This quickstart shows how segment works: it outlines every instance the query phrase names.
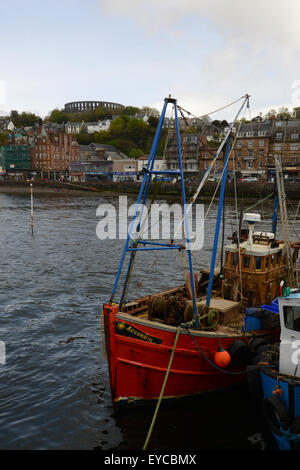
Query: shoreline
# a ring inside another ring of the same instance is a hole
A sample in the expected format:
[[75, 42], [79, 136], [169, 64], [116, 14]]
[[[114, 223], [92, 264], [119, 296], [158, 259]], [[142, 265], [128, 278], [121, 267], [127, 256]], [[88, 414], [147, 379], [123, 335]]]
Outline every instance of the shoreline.
[[[117, 190], [110, 190], [107, 188], [93, 190], [88, 188], [84, 189], [71, 188], [64, 185], [60, 187], [55, 187], [48, 185], [44, 186], [33, 184], [33, 192], [35, 196], [67, 197], [90, 197], [94, 198], [101, 197], [118, 197], [120, 196], [137, 197], [138, 191], [132, 191], [132, 189], [126, 192], [126, 186]], [[0, 184], [0, 194], [15, 196], [26, 196], [30, 197], [30, 183], [26, 184]], [[172, 193], [158, 194], [154, 197], [159, 200], [163, 199], [167, 200], [180, 201], [180, 194]], [[200, 196], [197, 200], [198, 203], [206, 203], [211, 201], [212, 195], [207, 193]], [[243, 197], [242, 200], [247, 202], [260, 200], [260, 194], [256, 197]], [[234, 203], [235, 199], [232, 195], [228, 195], [226, 198], [228, 204]], [[273, 199], [270, 198], [264, 202], [273, 204]], [[218, 194], [215, 198], [215, 202], [218, 203], [219, 199]], [[153, 194], [149, 193], [148, 198], [152, 198]], [[187, 197], [187, 204], [190, 198]]]
[[[109, 191], [92, 191], [75, 189], [61, 188], [60, 189], [47, 187], [45, 188], [37, 186], [36, 188], [33, 184], [33, 191], [35, 195], [41, 195], [64, 196], [100, 196], [105, 194], [108, 195], [112, 195], [117, 194], [111, 190], [110, 194]], [[27, 187], [23, 186], [24, 187], [9, 185], [5, 186], [0, 185], [0, 194], [15, 195], [22, 195], [26, 196], [26, 195], [30, 196], [30, 186]]]

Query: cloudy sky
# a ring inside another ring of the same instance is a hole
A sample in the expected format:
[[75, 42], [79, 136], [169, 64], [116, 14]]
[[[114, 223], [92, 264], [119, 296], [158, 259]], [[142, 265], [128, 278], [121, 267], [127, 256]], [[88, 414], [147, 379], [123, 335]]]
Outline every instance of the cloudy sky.
[[[148, 105], [161, 109], [164, 97], [170, 94], [176, 97], [181, 106], [200, 116], [235, 100], [246, 93], [251, 95], [251, 115], [284, 105], [289, 107], [300, 106], [300, 0], [253, 0], [246, 2], [235, 0], [28, 0], [10, 0], [1, 2], [0, 87], [0, 110], [8, 111], [12, 109], [31, 111], [44, 116], [55, 107], [62, 108], [66, 102], [74, 100], [107, 100], [140, 107]], [[231, 118], [231, 111], [223, 111], [214, 118]]]

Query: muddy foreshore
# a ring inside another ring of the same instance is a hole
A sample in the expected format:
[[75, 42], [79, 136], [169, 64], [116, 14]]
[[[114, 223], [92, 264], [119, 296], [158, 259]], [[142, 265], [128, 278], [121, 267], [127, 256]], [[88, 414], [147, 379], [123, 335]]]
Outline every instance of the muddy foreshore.
[[[66, 183], [52, 182], [33, 182], [34, 195], [57, 196], [72, 196], [97, 197], [127, 195], [137, 195], [140, 187], [140, 182], [115, 183], [107, 182]], [[275, 183], [257, 182], [255, 183], [240, 183], [235, 186], [233, 183], [228, 183], [226, 189], [226, 199], [234, 199], [236, 194], [239, 201], [248, 200], [254, 200], [258, 201], [267, 198], [272, 201], [275, 191]], [[151, 183], [149, 189], [149, 197], [170, 199], [179, 199], [181, 195], [181, 189], [180, 184], [159, 184]], [[30, 182], [0, 181], [0, 193], [23, 196], [30, 195]], [[216, 183], [208, 182], [202, 189], [197, 202], [206, 201], [212, 197], [216, 190]], [[288, 199], [294, 200], [298, 200], [300, 196], [300, 183], [287, 183], [285, 187]], [[197, 183], [186, 183], [186, 198], [187, 200], [194, 195], [197, 188]]]

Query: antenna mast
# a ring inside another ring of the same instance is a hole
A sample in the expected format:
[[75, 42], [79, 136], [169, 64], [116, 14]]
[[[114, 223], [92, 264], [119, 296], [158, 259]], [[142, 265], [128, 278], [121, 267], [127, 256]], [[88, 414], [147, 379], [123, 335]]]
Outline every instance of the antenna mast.
[[277, 185], [278, 194], [278, 198], [280, 210], [282, 227], [282, 233], [284, 244], [284, 251], [286, 259], [288, 282], [291, 287], [293, 287], [295, 283], [294, 273], [293, 266], [292, 253], [290, 243], [290, 234], [289, 229], [287, 209], [286, 202], [286, 195], [284, 185], [284, 178], [283, 174], [282, 163], [280, 155], [274, 155], [275, 164]]

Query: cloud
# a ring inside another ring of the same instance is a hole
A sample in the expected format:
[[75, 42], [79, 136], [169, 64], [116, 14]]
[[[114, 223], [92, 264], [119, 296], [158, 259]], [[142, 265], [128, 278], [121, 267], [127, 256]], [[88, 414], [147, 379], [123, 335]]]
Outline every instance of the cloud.
[[[170, 39], [169, 47], [178, 48], [174, 37], [177, 33], [187, 41], [186, 57], [181, 53], [180, 60], [180, 68], [176, 69], [177, 79], [175, 89], [170, 91], [179, 95], [198, 112], [206, 112], [213, 107], [216, 102], [225, 103], [247, 92], [253, 95], [255, 109], [266, 108], [274, 102], [293, 103], [292, 83], [300, 77], [300, 63], [298, 59], [300, 52], [300, 35], [299, 31], [300, 5], [299, 0], [286, 0], [284, 3], [278, 0], [251, 0], [251, 2], [242, 2], [238, 0], [184, 0], [126, 0], [100, 0], [100, 4], [107, 15], [117, 15], [129, 20], [140, 28], [138, 34], [146, 34], [154, 37], [163, 34]], [[195, 53], [192, 61], [188, 53], [192, 46]], [[189, 21], [193, 26], [192, 45], [190, 34]]]
[[284, 2], [277, 0], [252, 0], [248, 3], [237, 0], [188, 0], [150, 0], [126, 0], [100, 0], [100, 4], [106, 13], [128, 17], [139, 24], [145, 26], [151, 31], [171, 30], [177, 28], [184, 18], [205, 19], [221, 34], [232, 39], [237, 39], [250, 42], [259, 46], [274, 44], [281, 47], [286, 46], [291, 50], [300, 51], [299, 32], [300, 2], [296, 0], [288, 0]]

